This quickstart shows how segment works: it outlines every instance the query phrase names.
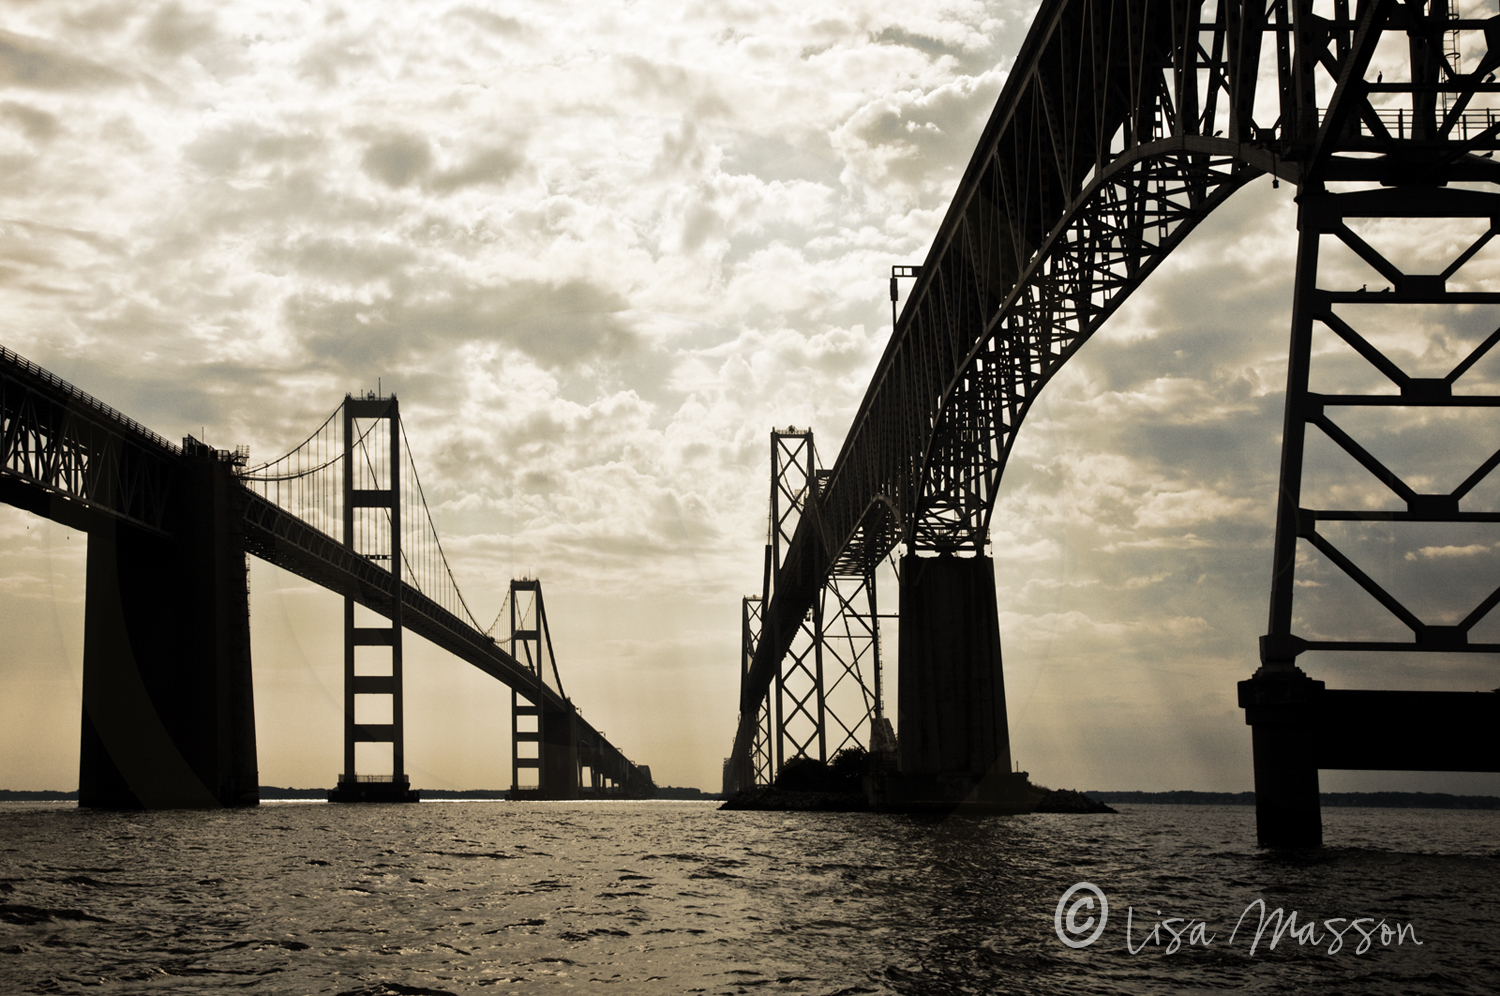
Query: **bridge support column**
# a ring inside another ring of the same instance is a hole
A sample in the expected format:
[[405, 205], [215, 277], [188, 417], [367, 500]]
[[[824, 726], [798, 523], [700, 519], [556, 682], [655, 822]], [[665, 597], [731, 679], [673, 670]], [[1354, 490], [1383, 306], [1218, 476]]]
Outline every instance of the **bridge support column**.
[[1298, 674], [1251, 679], [1239, 683], [1239, 705], [1246, 710], [1247, 723], [1251, 725], [1258, 843], [1264, 846], [1287, 847], [1320, 847], [1322, 840], [1316, 731], [1319, 707], [1325, 684]]
[[553, 800], [577, 799], [581, 797], [581, 776], [576, 714], [572, 709], [556, 710], [544, 709], [542, 720], [542, 736], [540, 753], [542, 798]]
[[189, 439], [171, 485], [170, 538], [115, 520], [100, 521], [88, 534], [79, 797], [80, 806], [110, 808], [179, 808], [259, 803], [248, 619], [248, 598], [242, 510], [236, 505], [232, 463]]
[[877, 787], [877, 801], [892, 809], [1024, 811], [1024, 775], [1012, 772], [992, 560], [987, 557], [962, 558], [945, 554], [932, 558], [905, 555], [901, 565], [898, 706], [900, 771], [887, 775], [883, 787]]
[[[1493, 329], [1497, 296], [1449, 286], [1471, 278], [1462, 268], [1500, 232], [1500, 194], [1447, 187], [1446, 160], [1437, 159], [1418, 184], [1394, 176], [1394, 186], [1329, 193], [1320, 179], [1304, 180], [1299, 192], [1299, 232], [1268, 628], [1260, 643], [1261, 667], [1238, 690], [1253, 737], [1258, 834], [1261, 846], [1312, 847], [1322, 843], [1317, 781], [1319, 769], [1418, 770], [1500, 770], [1500, 749], [1469, 730], [1500, 718], [1500, 697], [1495, 694], [1332, 690], [1309, 678], [1296, 663], [1304, 652], [1440, 654], [1500, 652], [1500, 644], [1478, 641], [1475, 629], [1500, 602], [1500, 589], [1471, 603], [1457, 577], [1429, 585], [1444, 601], [1424, 606], [1372, 575], [1364, 535], [1378, 529], [1415, 561], [1418, 546], [1474, 543], [1478, 527], [1494, 524], [1491, 512], [1466, 507], [1472, 491], [1496, 468], [1492, 427], [1469, 413], [1496, 405], [1500, 399], [1461, 389], [1459, 381], [1496, 343], [1494, 335], [1481, 340], [1442, 377], [1429, 376], [1442, 368], [1413, 370], [1423, 349], [1408, 343], [1388, 354], [1379, 334], [1392, 328], [1425, 338], [1427, 354], [1442, 356], [1461, 340], [1457, 316]], [[1425, 447], [1430, 454], [1468, 451], [1475, 470], [1454, 486], [1455, 473], [1429, 456], [1399, 473], [1375, 454], [1372, 440], [1399, 431], [1401, 409], [1415, 410], [1444, 434]], [[1478, 237], [1454, 259], [1446, 250], [1432, 259], [1389, 259], [1390, 244], [1370, 220], [1419, 218], [1427, 226]], [[1376, 393], [1359, 393], [1362, 381], [1337, 372], [1325, 381], [1340, 391], [1312, 390], [1312, 361], [1323, 367], [1357, 357], [1369, 365], [1363, 376], [1378, 375], [1389, 383]], [[1357, 287], [1345, 254], [1325, 272], [1318, 260], [1324, 243], [1363, 260], [1373, 283]], [[1438, 133], [1433, 100], [1423, 96], [1411, 132], [1427, 141]], [[1346, 458], [1368, 471], [1369, 490], [1350, 490], [1340, 483]], [[1447, 313], [1448, 332], [1428, 332], [1415, 316]], [[1376, 629], [1359, 614], [1373, 602], [1390, 615], [1373, 615]], [[1310, 428], [1323, 440], [1323, 456], [1307, 448]], [[1314, 353], [1315, 334], [1337, 350]], [[1443, 479], [1452, 491], [1417, 492]], [[1296, 635], [1294, 623], [1320, 634], [1309, 639]], [[1311, 592], [1299, 586], [1309, 577], [1319, 579]], [[1325, 507], [1337, 495], [1344, 507]]]

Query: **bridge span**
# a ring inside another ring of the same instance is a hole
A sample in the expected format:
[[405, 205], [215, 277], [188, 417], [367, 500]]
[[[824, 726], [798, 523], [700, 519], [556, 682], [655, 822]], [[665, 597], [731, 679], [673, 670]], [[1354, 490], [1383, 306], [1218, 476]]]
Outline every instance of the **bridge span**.
[[[390, 452], [376, 456], [364, 444], [378, 433], [344, 434], [336, 449], [318, 433], [280, 460], [247, 470], [244, 453], [215, 450], [188, 436], [180, 447], [13, 352], [0, 346], [0, 500], [88, 533], [80, 778], [80, 805], [147, 808], [255, 804], [258, 798], [248, 607], [247, 552], [339, 594], [345, 598], [345, 755], [335, 799], [412, 799], [403, 760], [400, 659], [402, 630], [409, 630], [512, 688], [513, 795], [560, 799], [610, 795], [647, 796], [654, 790], [648, 768], [633, 763], [588, 722], [561, 690], [537, 580], [512, 582], [510, 635], [503, 646], [471, 617], [454, 583], [424, 504], [415, 509], [418, 541], [402, 549], [402, 459], [396, 398], [345, 398], [343, 427], [378, 421]], [[359, 772], [354, 758], [359, 743], [391, 744], [392, 772]], [[356, 695], [387, 697], [394, 721], [376, 725], [356, 723]], [[383, 675], [353, 665], [360, 646], [389, 651]], [[387, 619], [390, 627], [355, 626], [356, 604]], [[309, 443], [321, 443], [330, 460], [308, 461]], [[300, 508], [317, 521], [298, 516], [297, 496], [322, 497]], [[329, 534], [343, 522], [344, 542]]]
[[[875, 564], [900, 551], [899, 764], [871, 784], [874, 801], [899, 808], [1021, 808], [1009, 745], [992, 566], [985, 552], [997, 491], [1018, 430], [1039, 392], [1199, 222], [1251, 179], [1268, 174], [1297, 188], [1299, 242], [1268, 624], [1257, 669], [1238, 689], [1252, 731], [1259, 838], [1264, 845], [1320, 843], [1319, 768], [1500, 771], [1500, 749], [1486, 733], [1500, 718], [1500, 696], [1488, 693], [1330, 690], [1297, 665], [1302, 653], [1496, 653], [1500, 647], [1469, 636], [1500, 600], [1500, 586], [1476, 605], [1452, 605], [1438, 618], [1421, 619], [1341, 552], [1318, 523], [1331, 521], [1495, 525], [1500, 518], [1469, 495], [1500, 462], [1494, 440], [1456, 416], [1499, 404], [1500, 398], [1464, 390], [1460, 380], [1500, 339], [1500, 295], [1468, 267], [1500, 229], [1499, 17], [1429, 0], [1043, 0], [924, 264], [892, 270], [893, 303], [898, 275], [916, 280], [833, 467], [810, 473], [794, 530], [769, 559], [764, 593], [747, 636], [738, 728], [725, 776], [728, 789], [766, 780], [765, 744], [784, 738], [775, 721], [791, 649], [836, 577], [873, 579]], [[1449, 493], [1419, 493], [1338, 423], [1351, 410], [1444, 409], [1455, 416], [1452, 445], [1471, 453], [1475, 471]], [[1489, 333], [1441, 378], [1415, 377], [1377, 343], [1380, 324], [1407, 323], [1415, 304], [1478, 317]], [[1410, 639], [1378, 638], [1293, 614], [1298, 555], [1324, 557], [1401, 624]], [[1309, 426], [1370, 472], [1372, 497], [1341, 508], [1311, 508], [1324, 494], [1302, 484]], [[1359, 234], [1373, 221], [1412, 218], [1473, 232], [1456, 258], [1403, 260]], [[1335, 336], [1365, 360], [1384, 385], [1372, 392], [1320, 394], [1310, 388], [1313, 333]], [[1362, 283], [1350, 285], [1346, 267], [1320, 265], [1320, 252], [1349, 252], [1368, 268]]]

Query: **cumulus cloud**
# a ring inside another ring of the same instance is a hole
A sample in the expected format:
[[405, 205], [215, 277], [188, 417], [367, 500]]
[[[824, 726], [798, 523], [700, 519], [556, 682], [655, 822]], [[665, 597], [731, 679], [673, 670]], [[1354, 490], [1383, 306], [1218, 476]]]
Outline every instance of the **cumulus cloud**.
[[966, 163], [961, 150], [971, 149], [997, 98], [1006, 73], [996, 70], [974, 77], [963, 77], [928, 90], [911, 90], [877, 98], [859, 109], [836, 133], [835, 143], [866, 178], [875, 183], [931, 184], [933, 162], [946, 162], [959, 169]]
[[364, 153], [362, 164], [367, 172], [391, 187], [401, 187], [417, 181], [427, 172], [431, 165], [432, 157], [428, 144], [422, 137], [409, 135], [396, 135], [372, 143]]
[[130, 82], [127, 75], [108, 66], [76, 54], [46, 39], [0, 30], [0, 84], [19, 88], [45, 91], [68, 90], [87, 90], [118, 86]]

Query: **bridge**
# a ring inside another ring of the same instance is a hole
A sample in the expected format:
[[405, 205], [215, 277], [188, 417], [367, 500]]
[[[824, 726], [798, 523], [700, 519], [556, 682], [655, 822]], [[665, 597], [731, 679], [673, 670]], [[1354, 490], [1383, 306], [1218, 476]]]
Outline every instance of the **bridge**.
[[[396, 396], [347, 397], [317, 430], [285, 456], [252, 468], [244, 451], [216, 450], [188, 436], [180, 447], [10, 350], [0, 348], [0, 500], [88, 533], [79, 805], [152, 808], [256, 804], [258, 797], [249, 624], [248, 553], [344, 596], [344, 758], [333, 801], [415, 801], [404, 766], [402, 639], [408, 630], [511, 687], [512, 798], [562, 799], [613, 795], [643, 797], [654, 791], [648, 767], [634, 764], [586, 720], [562, 690], [539, 580], [513, 580], [500, 617], [483, 627], [469, 611], [444, 555], [405, 439]], [[356, 760], [360, 743], [388, 751], [391, 771], [361, 771]], [[389, 723], [360, 722], [361, 706], [389, 714]], [[508, 614], [509, 637], [490, 635]], [[372, 626], [359, 609], [386, 622]]]
[[[746, 601], [739, 723], [726, 771], [726, 789], [765, 783], [786, 758], [823, 752], [833, 730], [820, 646], [844, 616], [875, 625], [874, 567], [899, 553], [899, 741], [889, 742], [878, 695], [862, 719], [872, 753], [891, 757], [871, 778], [872, 801], [896, 809], [1024, 809], [1009, 746], [992, 562], [985, 552], [997, 492], [1018, 430], [1042, 388], [1201, 221], [1250, 180], [1266, 175], [1296, 187], [1299, 237], [1267, 629], [1259, 644], [1260, 665], [1237, 689], [1252, 734], [1259, 842], [1270, 846], [1320, 843], [1319, 769], [1500, 771], [1500, 747], [1488, 733], [1500, 719], [1500, 694], [1329, 689], [1298, 665], [1303, 653], [1495, 654], [1500, 648], [1470, 635], [1500, 601], [1500, 591], [1422, 619], [1341, 551], [1322, 522], [1382, 522], [1494, 527], [1500, 513], [1479, 508], [1471, 493], [1500, 463], [1494, 440], [1465, 415], [1500, 404], [1500, 398], [1464, 390], [1463, 377], [1500, 339], [1500, 297], [1472, 264], [1500, 229], [1499, 116], [1500, 16], [1473, 17], [1444, 0], [1043, 0], [924, 264], [892, 270], [893, 310], [900, 276], [915, 280], [843, 446], [829, 469], [798, 465], [793, 485], [773, 455], [771, 533], [761, 598]], [[1350, 413], [1407, 409], [1447, 416], [1451, 446], [1472, 455], [1473, 472], [1450, 491], [1425, 493], [1393, 471], [1343, 426]], [[1341, 629], [1341, 620], [1304, 620], [1296, 611], [1299, 554], [1332, 563], [1397, 622], [1408, 639]], [[1383, 325], [1425, 333], [1410, 316], [1419, 304], [1493, 328], [1441, 377], [1413, 377], [1373, 334]], [[1313, 507], [1326, 492], [1303, 485], [1310, 428], [1368, 471], [1369, 492], [1342, 507]], [[1455, 258], [1411, 260], [1367, 238], [1372, 221], [1420, 219], [1471, 235]], [[1320, 393], [1311, 389], [1315, 334], [1335, 336], [1365, 360], [1384, 386], [1365, 392]], [[829, 594], [854, 578], [867, 593], [856, 606]], [[1357, 284], [1332, 260], [1340, 253], [1366, 267]]]

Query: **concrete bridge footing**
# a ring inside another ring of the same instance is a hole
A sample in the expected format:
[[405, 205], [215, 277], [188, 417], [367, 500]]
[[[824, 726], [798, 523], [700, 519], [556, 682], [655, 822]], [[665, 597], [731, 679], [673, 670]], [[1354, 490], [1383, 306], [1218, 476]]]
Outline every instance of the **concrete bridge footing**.
[[1318, 847], [1322, 841], [1319, 790], [1319, 769], [1494, 772], [1500, 769], [1500, 743], [1493, 734], [1500, 725], [1500, 692], [1327, 690], [1324, 684], [1299, 673], [1265, 676], [1239, 682], [1239, 702], [1252, 729], [1258, 841], [1263, 847]]

